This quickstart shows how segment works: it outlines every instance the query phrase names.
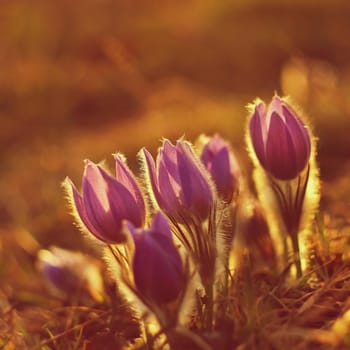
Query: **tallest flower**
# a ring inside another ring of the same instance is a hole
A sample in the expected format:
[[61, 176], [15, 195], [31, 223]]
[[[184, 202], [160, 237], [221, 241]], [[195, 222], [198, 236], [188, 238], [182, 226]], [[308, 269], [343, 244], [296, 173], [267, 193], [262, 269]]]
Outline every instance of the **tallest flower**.
[[255, 153], [261, 165], [266, 171], [279, 180], [290, 180], [297, 177], [300, 172], [305, 168], [309, 161], [311, 146], [310, 135], [305, 125], [288, 103], [276, 95], [267, 108], [263, 101], [258, 101], [255, 105], [249, 124], [249, 128], [250, 136]]
[[299, 278], [302, 274], [299, 244], [299, 232], [308, 227], [318, 203], [318, 183], [318, 171], [314, 156], [314, 150], [315, 144], [310, 131], [294, 109], [282, 98], [275, 95], [267, 108], [263, 101], [257, 101], [253, 107], [252, 113], [249, 122], [249, 136], [248, 141], [253, 151], [251, 154], [257, 168], [255, 179], [260, 199], [270, 213], [269, 218], [271, 230], [281, 233], [282, 239], [278, 239], [276, 234], [275, 238], [280, 242], [279, 246], [284, 248], [283, 257], [288, 258], [288, 248], [287, 235], [291, 238], [297, 275]]

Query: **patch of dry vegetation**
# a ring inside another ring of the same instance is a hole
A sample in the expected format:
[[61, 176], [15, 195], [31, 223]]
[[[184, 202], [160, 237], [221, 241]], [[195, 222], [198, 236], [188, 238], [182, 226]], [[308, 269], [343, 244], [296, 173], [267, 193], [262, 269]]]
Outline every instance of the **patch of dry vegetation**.
[[[320, 349], [346, 349], [349, 345], [350, 273], [349, 246], [350, 236], [349, 232], [339, 227], [335, 229], [329, 216], [325, 214], [325, 218], [320, 219], [308, 241], [308, 267], [303, 277], [296, 281], [291, 281], [288, 277], [288, 268], [280, 275], [274, 275], [268, 267], [254, 263], [254, 259], [247, 251], [242, 254], [242, 262], [236, 275], [232, 277], [231, 291], [227, 300], [218, 299], [218, 306], [228, 305], [226, 319], [219, 320], [214, 331], [209, 334], [198, 334], [211, 348], [232, 349], [279, 349], [283, 348], [308, 349], [316, 347]], [[72, 349], [133, 348], [146, 349], [147, 347], [139, 338], [141, 330], [128, 306], [119, 298], [115, 287], [106, 275], [106, 295], [104, 303], [97, 303], [83, 293], [62, 297], [54, 296], [46, 286], [41, 277], [31, 266], [33, 257], [17, 246], [11, 246], [11, 241], [4, 241], [2, 249], [1, 270], [4, 282], [1, 288], [1, 309], [0, 338], [2, 349]], [[185, 337], [179, 337], [177, 344], [179, 349], [202, 349], [200, 345], [195, 346]], [[196, 322], [194, 318], [191, 330], [196, 334]]]

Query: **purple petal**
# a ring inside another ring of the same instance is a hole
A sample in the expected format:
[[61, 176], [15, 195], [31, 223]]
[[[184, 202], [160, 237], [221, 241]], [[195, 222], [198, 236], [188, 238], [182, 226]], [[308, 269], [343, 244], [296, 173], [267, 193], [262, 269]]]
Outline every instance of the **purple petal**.
[[154, 160], [152, 156], [147, 149], [143, 148], [142, 150], [144, 157], [145, 162], [145, 166], [150, 182], [154, 196], [157, 201], [159, 206], [162, 207], [162, 201], [158, 186], [158, 181], [157, 177], [155, 164]]
[[212, 160], [214, 156], [214, 153], [209, 148], [207, 144], [203, 149], [202, 153], [200, 158], [202, 163], [203, 163], [207, 170], [208, 169], [210, 172], [211, 164]]
[[180, 182], [180, 178], [178, 173], [177, 154], [175, 146], [174, 146], [167, 140], [165, 140], [163, 146], [160, 150], [159, 157], [159, 170], [160, 168], [160, 164], [163, 163], [170, 177], [174, 187], [174, 192], [179, 193], [181, 189], [179, 188], [181, 187]]
[[93, 226], [88, 217], [86, 213], [85, 207], [84, 207], [82, 198], [79, 193], [72, 181], [68, 178], [67, 177], [65, 184], [70, 187], [70, 189], [72, 196], [73, 201], [77, 212], [82, 222], [89, 231], [99, 239], [103, 239], [103, 238], [98, 230]]
[[[178, 163], [176, 147], [172, 145], [170, 141], [164, 139], [163, 146], [160, 150], [158, 157], [158, 173], [159, 187], [164, 203], [164, 207], [168, 213], [175, 217], [176, 215], [178, 220], [182, 220], [178, 216], [179, 212], [183, 211], [184, 200], [183, 199], [183, 190], [180, 177], [178, 171]], [[183, 216], [183, 213], [180, 215]]]
[[167, 235], [170, 239], [172, 236], [172, 235], [170, 227], [168, 222], [164, 215], [160, 212], [157, 212], [154, 218], [151, 226], [150, 229], [151, 232], [160, 232], [165, 235]]
[[60, 290], [71, 294], [75, 292], [82, 287], [82, 282], [77, 275], [73, 273], [70, 269], [64, 266], [49, 264], [44, 262], [43, 267], [43, 272], [45, 276], [53, 285], [55, 287]]
[[161, 197], [161, 201], [160, 206], [170, 214], [176, 216], [179, 210], [182, 206], [182, 200], [180, 194], [182, 190], [181, 187], [168, 172], [168, 168], [162, 159], [159, 164], [158, 174], [159, 188], [160, 193]]
[[275, 95], [272, 99], [271, 103], [269, 105], [268, 109], [271, 115], [275, 112], [276, 113], [281, 116], [283, 116], [283, 107], [285, 104], [285, 103], [279, 96]]
[[224, 140], [219, 134], [215, 134], [212, 139], [210, 143], [210, 146], [213, 152], [216, 153], [220, 150], [225, 147], [227, 147], [227, 143]]
[[122, 184], [117, 181], [111, 176], [105, 172], [101, 167], [100, 169], [101, 173], [103, 177], [107, 184], [107, 193], [110, 205], [111, 210], [114, 218], [117, 218], [118, 222], [124, 220], [129, 220], [137, 227], [143, 226], [145, 218], [145, 212], [138, 205], [135, 199], [126, 187]]
[[254, 150], [256, 155], [263, 167], [266, 163], [266, 137], [267, 139], [266, 111], [265, 104], [262, 102], [255, 106], [254, 114], [251, 117], [249, 125], [250, 135]]
[[302, 122], [290, 108], [286, 106], [283, 106], [283, 113], [285, 117], [287, 127], [291, 135], [294, 147], [296, 153], [296, 157], [297, 167], [299, 171], [303, 170], [308, 162], [310, 155], [311, 146], [310, 141], [310, 137], [307, 130], [305, 126]]
[[231, 201], [234, 190], [234, 180], [233, 176], [231, 172], [230, 157], [229, 150], [226, 148], [222, 148], [216, 155], [213, 160], [211, 173], [219, 194], [222, 194], [225, 199], [229, 202]]
[[210, 164], [215, 156], [222, 148], [227, 147], [227, 145], [223, 140], [218, 134], [215, 134], [207, 143], [202, 150], [201, 159], [202, 162], [209, 171], [209, 168], [207, 167], [211, 167], [211, 164]]
[[[151, 229], [142, 232], [136, 241], [135, 239], [135, 251], [133, 263], [134, 280], [138, 289], [142, 294], [156, 302], [161, 303], [171, 302], [177, 298], [183, 286], [183, 275], [182, 264], [180, 256], [172, 241], [171, 237], [165, 232]], [[161, 214], [154, 220], [158, 221], [151, 226], [154, 228], [164, 228], [165, 222], [164, 223]]]
[[101, 167], [89, 162], [86, 167], [83, 179], [83, 201], [87, 215], [93, 225], [100, 234], [101, 238], [106, 241], [115, 242], [120, 242], [125, 238], [121, 233], [121, 220], [128, 219], [133, 222], [136, 226], [141, 226], [143, 219], [141, 214], [134, 199], [127, 189], [104, 171]]
[[83, 179], [83, 202], [86, 209], [87, 216], [89, 217], [90, 221], [99, 233], [100, 238], [106, 241], [113, 242], [116, 240], [116, 236], [121, 227], [121, 220], [117, 221], [113, 216], [107, 194], [108, 186], [102, 175], [99, 167], [89, 162], [86, 167]]
[[135, 241], [140, 235], [140, 229], [138, 229], [134, 226], [132, 222], [128, 221], [124, 221], [125, 228], [129, 231], [131, 235], [134, 240]]
[[291, 136], [283, 120], [275, 111], [271, 116], [271, 119], [266, 148], [266, 169], [275, 177], [282, 180], [292, 179], [297, 175], [295, 150]]
[[178, 170], [181, 181], [182, 195], [184, 200], [184, 204], [203, 220], [209, 215], [210, 208], [213, 200], [213, 196], [207, 179], [199, 167], [195, 158], [195, 156], [192, 150], [188, 144], [184, 142], [178, 142], [177, 147]]
[[132, 172], [131, 171], [123, 161], [119, 155], [114, 155], [116, 162], [116, 177], [117, 181], [124, 185], [129, 191], [133, 196], [137, 204], [142, 212], [145, 212], [145, 205], [143, 197], [136, 180]]
[[182, 271], [171, 262], [167, 254], [164, 254], [161, 248], [147, 239], [145, 239], [137, 245], [136, 252], [134, 256], [133, 265], [134, 277], [135, 283], [139, 291], [147, 297], [158, 303], [167, 303], [176, 299], [180, 293], [183, 283]]
[[161, 151], [165, 154], [167, 158], [170, 162], [175, 164], [177, 163], [177, 159], [176, 148], [169, 140], [165, 139], [163, 141], [163, 145], [161, 149]]

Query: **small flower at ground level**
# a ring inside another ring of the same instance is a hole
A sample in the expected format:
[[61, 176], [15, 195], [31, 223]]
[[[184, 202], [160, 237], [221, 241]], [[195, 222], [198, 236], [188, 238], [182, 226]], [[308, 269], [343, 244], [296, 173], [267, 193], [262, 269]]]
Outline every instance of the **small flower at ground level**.
[[262, 167], [273, 176], [280, 180], [290, 180], [296, 177], [305, 168], [309, 161], [310, 156], [311, 144], [310, 135], [303, 121], [299, 118], [297, 114], [285, 100], [275, 96], [268, 107], [261, 101], [256, 102], [249, 124], [249, 133], [254, 151]]
[[234, 194], [238, 191], [240, 171], [237, 161], [231, 150], [229, 145], [217, 133], [212, 137], [207, 139], [200, 156], [202, 162], [211, 175], [216, 186], [219, 195], [227, 202], [231, 202]]
[[103, 297], [103, 282], [99, 267], [92, 261], [94, 260], [78, 252], [71, 251], [57, 247], [52, 247], [48, 250], [43, 249], [38, 252], [38, 266], [50, 284], [57, 290], [69, 294], [79, 291], [87, 291], [96, 301], [102, 301]]
[[263, 211], [260, 205], [257, 201], [252, 201], [251, 206], [251, 212], [245, 220], [243, 232], [243, 238], [250, 250], [250, 255], [252, 260], [253, 260], [258, 264], [265, 263], [270, 266], [274, 267], [276, 263], [276, 253], [273, 241], [272, 240], [267, 222]]
[[159, 206], [166, 214], [180, 222], [184, 221], [188, 218], [195, 218], [201, 220], [205, 220], [209, 215], [213, 202], [213, 194], [209, 182], [208, 176], [194, 152], [190, 144], [186, 141], [180, 140], [174, 146], [169, 140], [164, 140], [157, 156], [156, 164], [148, 151], [143, 148], [143, 154], [145, 158], [145, 163], [153, 193]]
[[131, 171], [126, 165], [120, 155], [115, 155], [116, 165], [116, 177], [112, 177], [99, 165], [94, 164], [90, 161], [86, 161], [82, 184], [83, 195], [80, 195], [76, 188], [69, 178], [66, 179], [65, 185], [72, 198], [72, 202], [75, 207], [78, 217], [82, 223], [94, 236], [103, 241], [110, 243], [118, 243], [124, 241], [125, 238], [122, 232], [122, 224], [123, 220], [127, 220], [137, 227], [143, 227], [145, 220], [145, 205], [143, 197], [135, 178]]
[[172, 302], [179, 296], [184, 286], [184, 276], [183, 265], [179, 253], [172, 240], [172, 235], [169, 224], [161, 212], [157, 213], [151, 226], [149, 229], [137, 229], [129, 222], [126, 224], [134, 240], [135, 246], [135, 251], [132, 265], [135, 284], [138, 290], [142, 295], [156, 303], [160, 304]]

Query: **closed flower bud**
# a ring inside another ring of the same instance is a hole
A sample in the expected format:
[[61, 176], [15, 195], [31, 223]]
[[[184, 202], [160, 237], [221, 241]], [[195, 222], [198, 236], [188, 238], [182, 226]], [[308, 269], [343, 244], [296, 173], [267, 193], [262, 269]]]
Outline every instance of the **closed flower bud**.
[[66, 179], [65, 184], [67, 190], [72, 198], [72, 203], [75, 208], [79, 221], [96, 237], [104, 242], [113, 243], [118, 243], [125, 240], [122, 228], [122, 224], [123, 220], [127, 220], [137, 227], [143, 227], [145, 219], [145, 203], [135, 178], [130, 170], [123, 161], [120, 155], [116, 155], [116, 177], [112, 177], [100, 166], [87, 160], [85, 170], [83, 177], [82, 194], [81, 196], [69, 178]]
[[132, 265], [135, 284], [137, 289], [142, 295], [150, 300], [159, 304], [168, 303], [177, 299], [181, 292], [184, 286], [184, 273], [181, 258], [177, 249], [174, 245], [169, 224], [165, 218], [161, 213], [157, 213], [150, 228], [146, 230], [137, 229], [129, 222], [126, 224], [134, 240], [135, 246], [134, 256]]
[[255, 153], [262, 167], [275, 178], [281, 180], [290, 180], [296, 178], [303, 170], [309, 162], [311, 145], [310, 136], [306, 126], [287, 102], [276, 95], [268, 107], [262, 101], [256, 102], [249, 124], [249, 131], [252, 144]]
[[103, 297], [103, 282], [100, 270], [92, 258], [90, 258], [78, 252], [71, 251], [56, 247], [51, 247], [50, 250], [40, 250], [38, 254], [38, 267], [51, 285], [58, 291], [70, 294], [80, 291], [87, 291], [96, 301], [102, 301]]
[[240, 170], [237, 161], [232, 152], [229, 145], [216, 133], [212, 138], [207, 138], [207, 142], [205, 144], [201, 153], [201, 160], [211, 175], [217, 189], [219, 195], [227, 202], [231, 202], [234, 194], [238, 191], [239, 184]]
[[250, 214], [245, 218], [245, 222], [243, 224], [243, 238], [250, 250], [251, 257], [256, 263], [260, 265], [264, 263], [274, 267], [276, 263], [276, 254], [274, 244], [272, 240], [266, 219], [264, 214], [258, 202], [253, 201], [249, 207], [251, 210]]
[[180, 222], [184, 221], [189, 217], [201, 220], [205, 220], [209, 216], [210, 210], [213, 204], [213, 194], [210, 186], [208, 177], [199, 160], [194, 153], [192, 148], [188, 142], [180, 140], [174, 146], [169, 140], [164, 140], [163, 145], [160, 149], [155, 163], [149, 152], [145, 149], [142, 150], [145, 158], [145, 163], [153, 193], [159, 206], [168, 215]]

